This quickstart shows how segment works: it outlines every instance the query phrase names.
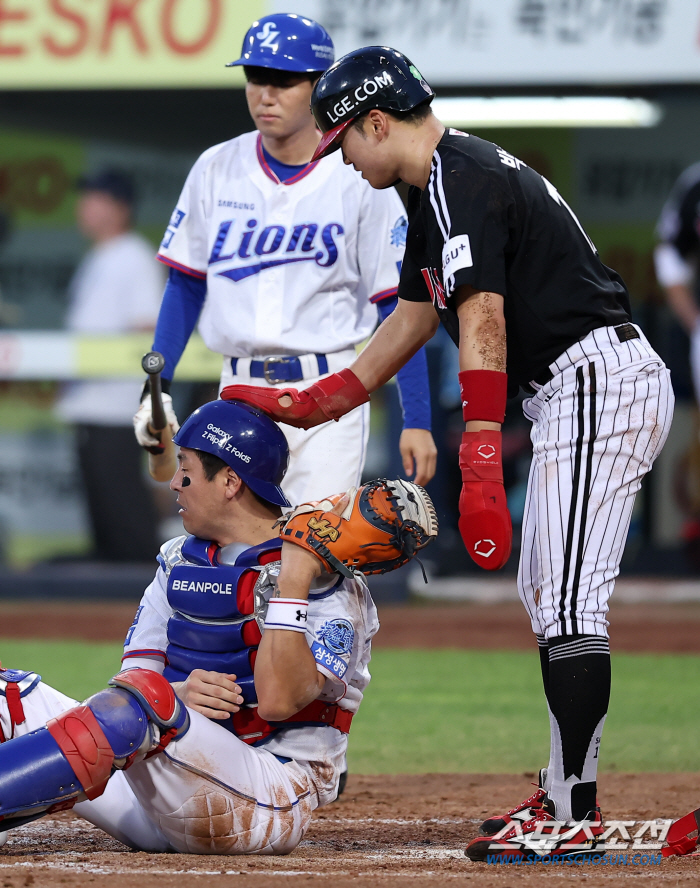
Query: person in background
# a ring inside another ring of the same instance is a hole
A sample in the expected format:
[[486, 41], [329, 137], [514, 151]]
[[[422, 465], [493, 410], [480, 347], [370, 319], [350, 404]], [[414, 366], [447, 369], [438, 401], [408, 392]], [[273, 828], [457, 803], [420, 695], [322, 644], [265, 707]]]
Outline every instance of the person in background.
[[696, 401], [700, 403], [700, 276], [697, 271], [700, 258], [700, 161], [686, 169], [674, 185], [661, 212], [656, 231], [659, 242], [653, 252], [657, 279], [663, 289], [671, 311], [690, 338], [690, 361]]
[[[101, 379], [72, 382], [63, 391], [57, 406], [59, 417], [76, 425], [79, 467], [84, 485], [93, 538], [92, 557], [102, 561], [150, 561], [158, 548], [157, 529], [158, 518], [153, 497], [142, 470], [143, 453], [132, 437], [133, 400], [138, 399], [142, 384], [139, 380]], [[69, 287], [69, 305], [66, 328], [76, 334], [113, 335], [152, 331], [155, 327], [164, 280], [150, 243], [134, 230], [135, 189], [131, 177], [118, 169], [105, 169], [79, 180], [76, 213], [78, 229], [93, 244], [76, 271]]]

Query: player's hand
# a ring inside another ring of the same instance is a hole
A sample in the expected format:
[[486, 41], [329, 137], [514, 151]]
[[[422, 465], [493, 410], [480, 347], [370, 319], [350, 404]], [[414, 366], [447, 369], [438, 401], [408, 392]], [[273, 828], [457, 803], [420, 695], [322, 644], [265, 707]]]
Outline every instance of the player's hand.
[[184, 682], [172, 683], [177, 695], [186, 706], [209, 718], [224, 720], [232, 713], [239, 711], [243, 699], [240, 688], [235, 681], [236, 676], [232, 674], [226, 674], [198, 669], [194, 669]]
[[459, 505], [460, 516], [459, 529], [466, 548], [473, 560], [484, 569], [495, 570], [504, 566], [510, 555], [512, 543], [512, 526], [504, 489], [501, 456], [501, 433], [497, 431], [464, 432], [459, 453], [459, 461], [463, 482]]
[[417, 428], [407, 428], [402, 431], [399, 442], [399, 447], [405, 473], [407, 477], [411, 478], [415, 472], [414, 483], [424, 487], [433, 478], [436, 469], [437, 449], [432, 435], [429, 430]]
[[[161, 442], [153, 433], [149, 426], [152, 420], [151, 409], [151, 398], [150, 393], [145, 395], [133, 420], [135, 435], [139, 445], [145, 448], [161, 446]], [[166, 393], [162, 393], [163, 406], [170, 430], [171, 437], [175, 435], [180, 426], [172, 406], [172, 397]]]
[[308, 429], [332, 419], [336, 420], [356, 407], [369, 401], [369, 394], [355, 374], [349, 368], [321, 379], [305, 390], [299, 391], [294, 388], [267, 389], [259, 386], [235, 385], [225, 387], [220, 394], [223, 400], [238, 400], [260, 409], [277, 422], [282, 422], [299, 428]]

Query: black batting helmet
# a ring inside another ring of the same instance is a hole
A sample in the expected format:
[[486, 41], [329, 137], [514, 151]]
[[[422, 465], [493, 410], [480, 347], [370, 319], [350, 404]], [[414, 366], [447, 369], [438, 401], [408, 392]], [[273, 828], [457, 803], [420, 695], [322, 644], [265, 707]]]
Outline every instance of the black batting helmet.
[[314, 87], [311, 100], [311, 110], [323, 136], [314, 154], [314, 161], [336, 150], [344, 132], [355, 119], [365, 112], [374, 109], [399, 112], [411, 110], [421, 103], [432, 100], [435, 94], [416, 67], [400, 51], [384, 46], [369, 46], [354, 51], [342, 57], [323, 74]]

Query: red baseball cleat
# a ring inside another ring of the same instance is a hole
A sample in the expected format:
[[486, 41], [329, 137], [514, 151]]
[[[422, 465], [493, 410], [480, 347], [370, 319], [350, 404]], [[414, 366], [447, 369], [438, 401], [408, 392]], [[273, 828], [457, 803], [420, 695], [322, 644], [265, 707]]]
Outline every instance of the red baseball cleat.
[[554, 805], [547, 798], [542, 808], [530, 819], [523, 823], [516, 820], [495, 835], [475, 838], [466, 846], [465, 853], [470, 860], [478, 862], [494, 862], [505, 859], [532, 858], [561, 859], [571, 857], [578, 858], [596, 853], [604, 853], [605, 847], [600, 841], [604, 831], [601, 814], [598, 809], [589, 813], [585, 820], [564, 822], [556, 820], [553, 815]]
[[507, 813], [489, 818], [482, 823], [479, 829], [481, 835], [489, 836], [497, 834], [508, 824], [516, 820], [525, 822], [533, 817], [536, 812], [542, 809], [544, 801], [548, 798], [543, 786], [546, 776], [546, 769], [541, 769], [539, 773], [538, 789], [530, 797], [514, 808], [510, 809]]

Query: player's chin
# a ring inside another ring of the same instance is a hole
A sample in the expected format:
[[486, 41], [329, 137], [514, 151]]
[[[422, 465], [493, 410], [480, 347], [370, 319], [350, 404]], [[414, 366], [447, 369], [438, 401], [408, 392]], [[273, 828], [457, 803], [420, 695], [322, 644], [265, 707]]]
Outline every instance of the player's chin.
[[287, 134], [285, 124], [279, 118], [271, 117], [264, 119], [257, 117], [254, 120], [257, 130], [264, 136], [281, 138]]
[[372, 171], [361, 171], [362, 177], [367, 180], [372, 187], [377, 190], [381, 190], [389, 188], [393, 186], [399, 181], [394, 176], [384, 173]]

